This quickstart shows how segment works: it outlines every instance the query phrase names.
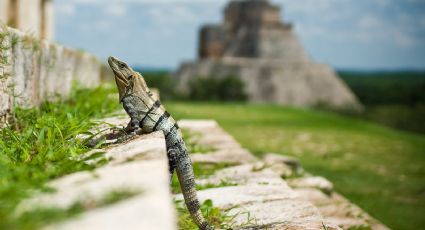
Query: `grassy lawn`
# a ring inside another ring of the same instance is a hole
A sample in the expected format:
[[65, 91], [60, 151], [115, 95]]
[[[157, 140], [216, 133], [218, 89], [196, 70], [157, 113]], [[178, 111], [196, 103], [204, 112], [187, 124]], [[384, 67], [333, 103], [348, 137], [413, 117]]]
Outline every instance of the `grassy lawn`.
[[215, 119], [244, 146], [259, 155], [268, 152], [273, 152], [295, 156], [301, 159], [303, 166], [312, 173], [325, 176], [335, 184], [336, 190], [363, 208], [375, 217], [393, 229], [421, 229], [425, 224], [425, 151], [425, 136], [405, 133], [361, 120], [346, 118], [335, 114], [311, 110], [265, 105], [226, 104], [212, 103], [183, 103], [171, 102], [165, 104], [171, 114], [177, 118], [208, 118]]

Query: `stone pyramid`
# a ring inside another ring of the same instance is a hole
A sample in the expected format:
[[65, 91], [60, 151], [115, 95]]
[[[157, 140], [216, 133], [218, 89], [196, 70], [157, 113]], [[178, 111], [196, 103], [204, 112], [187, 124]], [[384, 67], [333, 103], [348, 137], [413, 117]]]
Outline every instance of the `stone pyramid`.
[[231, 1], [224, 10], [224, 22], [218, 25], [206, 25], [200, 31], [199, 54], [199, 60], [183, 63], [175, 74], [179, 81], [179, 89], [183, 92], [188, 92], [188, 81], [195, 77], [204, 77], [211, 76], [215, 77], [238, 76], [245, 84], [245, 89], [251, 102], [271, 103], [307, 107], [325, 106], [340, 109], [357, 109], [362, 108], [356, 97], [329, 65], [314, 62], [306, 53], [292, 29], [292, 25], [281, 21], [280, 7], [271, 4], [266, 0], [245, 0], [241, 1]]

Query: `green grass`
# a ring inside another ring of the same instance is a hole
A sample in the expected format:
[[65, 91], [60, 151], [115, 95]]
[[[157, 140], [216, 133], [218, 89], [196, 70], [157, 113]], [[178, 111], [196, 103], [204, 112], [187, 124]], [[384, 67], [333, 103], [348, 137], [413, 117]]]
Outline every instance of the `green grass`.
[[167, 108], [176, 119], [185, 118], [208, 118], [215, 119], [244, 146], [259, 155], [266, 152], [273, 152], [295, 156], [299, 158], [306, 169], [314, 174], [325, 176], [335, 184], [336, 190], [344, 195], [375, 217], [394, 229], [421, 229], [425, 224], [424, 214], [425, 210], [425, 137], [395, 130], [357, 119], [351, 119], [331, 113], [302, 109], [265, 105], [226, 104], [210, 103], [171, 103], [166, 103]]
[[[201, 211], [203, 215], [210, 225], [217, 229], [233, 229], [233, 220], [238, 214], [229, 215], [229, 212], [232, 208], [224, 210], [214, 206], [212, 200], [207, 200], [201, 204]], [[175, 204], [178, 214], [178, 225], [180, 230], [194, 230], [199, 229], [194, 223], [188, 211], [186, 206], [183, 201], [177, 201], [176, 199]], [[224, 168], [232, 166], [228, 164], [219, 164], [197, 163], [193, 163], [193, 167], [196, 178], [205, 178], [211, 175], [216, 171]], [[221, 181], [221, 184], [215, 184], [197, 185], [196, 190], [198, 191], [206, 189], [213, 188], [229, 186], [235, 186], [236, 184], [225, 181]], [[176, 174], [174, 174], [172, 180], [171, 189], [173, 194], [181, 193], [181, 189]], [[248, 214], [248, 218], [249, 216], [248, 212], [243, 214]]]
[[[238, 215], [246, 215], [247, 217], [246, 223], [240, 224], [237, 226], [240, 227], [249, 226], [253, 220], [248, 213], [237, 213], [231, 214], [230, 211], [234, 208], [231, 208], [224, 210], [218, 208], [214, 206], [212, 200], [207, 200], [201, 204], [201, 211], [203, 215], [209, 224], [216, 229], [224, 229], [229, 230], [234, 229], [235, 225], [234, 218]], [[191, 218], [183, 201], [175, 201], [175, 205], [177, 209], [178, 213], [178, 225], [180, 230], [195, 230], [199, 229], [193, 222]]]
[[185, 141], [186, 146], [189, 153], [194, 154], [202, 154], [212, 152], [216, 150], [216, 149], [211, 146], [202, 145], [198, 144], [196, 140], [199, 135], [199, 134], [194, 133], [187, 131], [189, 130], [181, 129], [182, 134]]
[[[205, 178], [209, 176], [214, 174], [215, 171], [228, 167], [232, 166], [231, 164], [223, 163], [218, 164], [200, 163], [193, 163], [193, 168], [195, 176], [195, 178]], [[171, 185], [171, 189], [172, 193], [176, 194], [181, 193], [181, 190], [179, 182], [176, 173], [174, 173], [173, 176]], [[197, 185], [196, 189], [199, 190], [215, 187], [219, 187], [230, 186], [234, 185], [234, 184], [224, 181], [222, 181], [222, 183], [218, 185], [214, 185], [208, 184], [204, 186]]]
[[109, 96], [116, 91], [114, 87], [105, 86], [92, 90], [73, 89], [69, 100], [53, 103], [43, 103], [40, 108], [28, 109], [17, 109], [13, 111], [14, 117], [6, 127], [0, 131], [0, 229], [18, 229], [22, 222], [39, 219], [43, 219], [43, 214], [36, 214], [24, 219], [17, 219], [13, 217], [13, 211], [19, 202], [30, 195], [31, 190], [50, 190], [43, 185], [50, 180], [79, 170], [89, 170], [96, 166], [87, 165], [80, 161], [74, 160], [78, 155], [87, 151], [83, 142], [74, 138], [79, 134], [85, 133], [93, 126], [89, 119], [102, 116], [118, 109], [117, 99]]

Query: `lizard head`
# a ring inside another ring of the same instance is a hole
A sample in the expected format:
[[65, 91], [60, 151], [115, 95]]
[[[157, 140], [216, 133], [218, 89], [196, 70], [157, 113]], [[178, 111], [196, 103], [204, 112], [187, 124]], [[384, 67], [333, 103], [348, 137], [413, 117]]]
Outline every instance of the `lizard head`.
[[129, 93], [133, 93], [144, 94], [149, 92], [146, 83], [144, 79], [140, 74], [136, 72], [124, 62], [114, 57], [109, 57], [108, 60], [109, 65], [114, 73], [115, 79], [119, 94], [119, 98], [120, 102], [125, 95]]

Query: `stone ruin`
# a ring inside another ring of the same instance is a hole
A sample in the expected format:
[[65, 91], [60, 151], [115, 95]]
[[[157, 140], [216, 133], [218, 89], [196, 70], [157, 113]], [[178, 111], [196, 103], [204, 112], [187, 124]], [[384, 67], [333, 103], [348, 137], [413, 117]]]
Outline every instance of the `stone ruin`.
[[37, 38], [40, 38], [48, 40], [53, 40], [54, 34], [54, 12], [53, 0], [0, 0], [0, 20], [5, 24], [10, 27], [18, 29], [24, 32], [28, 33]]
[[54, 20], [53, 16], [54, 12], [53, 0], [0, 0], [0, 128], [6, 123], [15, 107], [28, 107], [37, 106], [44, 101], [58, 99], [58, 95], [66, 99], [71, 92], [72, 82], [77, 81], [81, 87], [95, 87], [99, 85], [101, 80], [101, 64], [95, 56], [86, 52], [62, 46], [53, 42], [54, 32], [53, 26]]
[[175, 74], [179, 82], [179, 91], [188, 92], [188, 84], [191, 79], [198, 77], [214, 77], [237, 76], [245, 83], [245, 90], [251, 102], [273, 103], [287, 105], [309, 107], [324, 106], [339, 109], [357, 109], [362, 108], [356, 97], [329, 65], [314, 62], [305, 52], [293, 31], [292, 24], [280, 21], [280, 7], [271, 4], [266, 0], [244, 0], [242, 1], [231, 1], [224, 10], [224, 22], [218, 25], [207, 25], [201, 28], [200, 32], [199, 55], [199, 60], [183, 63]]

